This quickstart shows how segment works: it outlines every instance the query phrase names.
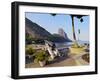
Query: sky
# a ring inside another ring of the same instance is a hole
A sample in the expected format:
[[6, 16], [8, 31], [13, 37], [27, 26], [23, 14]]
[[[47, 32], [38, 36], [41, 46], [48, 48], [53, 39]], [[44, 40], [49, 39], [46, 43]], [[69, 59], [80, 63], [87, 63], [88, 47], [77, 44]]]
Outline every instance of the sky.
[[[44, 28], [52, 34], [54, 33], [58, 33], [58, 29], [61, 28], [67, 33], [68, 39], [69, 37], [72, 41], [73, 40], [72, 29], [72, 23], [71, 16], [68, 14], [58, 14], [55, 16], [50, 15], [52, 14], [46, 13], [39, 13], [29, 12], [25, 12], [25, 17], [29, 19], [33, 22], [37, 23], [39, 25]], [[77, 41], [78, 39], [84, 41], [89, 41], [89, 24], [90, 20], [89, 22], [89, 16], [84, 16], [83, 19], [84, 21], [81, 23], [79, 19], [75, 17], [74, 18], [74, 24]], [[78, 34], [78, 29], [80, 29], [80, 34]]]

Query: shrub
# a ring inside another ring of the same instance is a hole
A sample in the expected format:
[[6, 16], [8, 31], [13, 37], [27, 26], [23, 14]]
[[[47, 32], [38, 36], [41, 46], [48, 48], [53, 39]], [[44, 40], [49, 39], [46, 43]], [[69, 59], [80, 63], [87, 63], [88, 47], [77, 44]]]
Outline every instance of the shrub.
[[31, 47], [30, 47], [26, 49], [26, 54], [32, 55], [37, 51]]
[[36, 59], [37, 61], [41, 61], [48, 60], [48, 54], [46, 54], [46, 52], [42, 50], [36, 53]]
[[82, 59], [88, 62], [89, 63], [90, 62], [90, 58], [88, 53], [84, 55], [83, 54]]
[[30, 34], [26, 33], [25, 40], [26, 40], [26, 44], [31, 44], [33, 39], [33, 38]]

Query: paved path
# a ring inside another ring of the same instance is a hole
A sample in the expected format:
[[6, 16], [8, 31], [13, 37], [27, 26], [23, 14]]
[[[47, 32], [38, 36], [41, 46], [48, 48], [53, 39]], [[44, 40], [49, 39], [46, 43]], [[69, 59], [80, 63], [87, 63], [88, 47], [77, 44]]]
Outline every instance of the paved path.
[[[58, 60], [55, 60], [44, 67], [56, 67], [61, 66], [59, 67], [66, 66], [73, 66], [82, 65], [86, 65], [90, 64], [82, 59], [82, 55], [87, 54], [85, 53], [81, 54], [75, 55], [77, 54], [72, 54], [68, 57], [60, 57], [56, 59]], [[26, 68], [34, 68], [39, 67], [41, 66], [37, 63], [29, 63], [31, 64], [26, 64]]]
[[[46, 67], [56, 67], [60, 66], [58, 67], [67, 66], [76, 66], [77, 65], [74, 59], [70, 58], [66, 59], [62, 61], [58, 62], [56, 61], [55, 63], [51, 63], [47, 65], [43, 66]], [[26, 64], [26, 68], [34, 68], [39, 67], [41, 66], [37, 63], [29, 63], [31, 64]]]

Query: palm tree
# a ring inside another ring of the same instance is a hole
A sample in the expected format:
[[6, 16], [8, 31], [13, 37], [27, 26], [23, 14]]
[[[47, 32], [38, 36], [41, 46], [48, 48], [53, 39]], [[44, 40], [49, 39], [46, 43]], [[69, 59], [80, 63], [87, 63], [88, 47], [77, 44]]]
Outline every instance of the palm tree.
[[72, 23], [72, 30], [73, 34], [74, 44], [75, 46], [79, 46], [78, 45], [76, 38], [75, 32], [74, 21], [74, 17], [78, 17], [76, 18], [80, 19], [80, 22], [83, 22], [83, 18], [81, 18], [85, 15], [71, 15]]
[[[79, 19], [80, 19], [81, 24], [83, 22], [83, 18], [82, 17], [87, 15], [77, 15], [79, 14], [72, 15], [71, 13], [70, 17], [71, 15], [72, 23], [72, 29], [74, 42], [74, 43], [77, 47], [78, 45], [76, 38], [75, 32], [74, 21], [74, 17], [78, 18]], [[54, 14], [51, 14], [52, 16], [56, 16], [55, 12]]]

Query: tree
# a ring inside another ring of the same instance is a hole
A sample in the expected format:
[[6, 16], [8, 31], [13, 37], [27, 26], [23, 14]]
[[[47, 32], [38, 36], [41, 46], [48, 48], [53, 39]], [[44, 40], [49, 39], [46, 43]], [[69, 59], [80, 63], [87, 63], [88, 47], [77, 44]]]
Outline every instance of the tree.
[[74, 44], [75, 46], [79, 46], [78, 45], [75, 33], [74, 21], [74, 17], [78, 18], [79, 19], [80, 19], [81, 24], [83, 22], [83, 18], [82, 17], [86, 15], [71, 15], [72, 23], [72, 30], [73, 34]]
[[44, 61], [45, 59], [45, 62], [48, 58], [48, 54], [45, 54], [47, 53], [43, 50], [41, 50], [37, 52], [36, 55], [37, 56], [35, 56], [37, 61]]
[[[86, 16], [88, 15], [77, 15], [79, 14], [72, 15], [71, 13], [70, 17], [71, 15], [72, 23], [72, 29], [74, 42], [74, 43], [77, 47], [78, 45], [76, 38], [75, 32], [74, 21], [74, 17], [78, 18], [82, 24], [83, 20], [83, 18], [81, 17]], [[55, 16], [57, 15], [54, 13], [50, 15]]]
[[31, 47], [30, 47], [25, 50], [26, 54], [31, 55], [32, 55], [37, 51]]
[[25, 37], [26, 43], [27, 44], [31, 44], [33, 39], [33, 38], [30, 34], [26, 33], [26, 39]]
[[35, 57], [36, 61], [41, 65], [39, 66], [43, 66], [41, 67], [45, 66], [46, 63], [48, 59], [48, 54], [45, 54], [47, 53], [43, 50], [41, 50], [37, 52]]

